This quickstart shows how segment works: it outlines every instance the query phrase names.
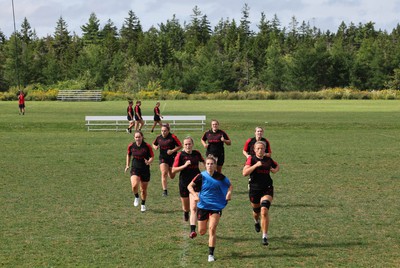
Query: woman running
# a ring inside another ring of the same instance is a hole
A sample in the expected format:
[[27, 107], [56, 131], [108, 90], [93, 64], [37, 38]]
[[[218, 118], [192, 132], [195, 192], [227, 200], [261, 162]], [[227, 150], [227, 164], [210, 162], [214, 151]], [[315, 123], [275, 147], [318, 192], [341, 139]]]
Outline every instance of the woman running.
[[134, 141], [128, 145], [128, 149], [126, 157], [126, 163], [125, 172], [131, 167], [130, 175], [132, 191], [135, 197], [134, 202], [135, 207], [139, 205], [139, 187], [140, 185], [141, 199], [141, 212], [146, 212], [146, 204], [147, 192], [148, 184], [150, 180], [150, 165], [154, 159], [154, 154], [152, 149], [150, 145], [143, 140], [144, 138], [142, 132], [138, 131], [134, 132]]
[[224, 144], [231, 145], [231, 141], [229, 137], [225, 131], [219, 129], [219, 122], [215, 119], [211, 121], [211, 129], [205, 132], [202, 137], [201, 141], [203, 145], [206, 150], [206, 155], [210, 154], [217, 158], [217, 170], [220, 174], [222, 171], [222, 167], [224, 163], [225, 158], [224, 149]]
[[168, 176], [172, 179], [176, 176], [172, 172], [172, 167], [176, 153], [182, 148], [182, 144], [175, 134], [170, 133], [170, 128], [168, 124], [164, 124], [161, 128], [161, 134], [154, 140], [153, 145], [154, 150], [160, 150], [159, 160], [160, 166], [162, 187], [163, 191], [163, 196], [168, 196], [168, 192], [167, 188], [168, 184], [167, 180]]
[[[249, 197], [253, 211], [253, 216], [255, 223], [255, 229], [258, 233], [262, 228], [262, 244], [267, 246], [269, 244], [268, 239], [269, 215], [269, 211], [273, 198], [274, 192], [273, 182], [269, 172], [275, 173], [279, 171], [279, 165], [272, 158], [265, 156], [266, 144], [262, 141], [257, 141], [254, 146], [255, 155], [247, 158], [246, 163], [243, 169], [243, 176], [250, 176], [249, 183]], [[261, 216], [261, 227], [260, 224], [260, 214]]]
[[[216, 171], [217, 167], [217, 160], [211, 155], [206, 158], [206, 170], [197, 175], [188, 186], [189, 192], [193, 195], [195, 200], [198, 201], [197, 212], [199, 231], [200, 235], [204, 235], [207, 231], [207, 226], [208, 224], [209, 236], [208, 244], [209, 248], [209, 252], [208, 261], [211, 262], [215, 261], [214, 253], [216, 242], [216, 231], [223, 209], [231, 199], [232, 185], [229, 179], [222, 174]], [[199, 186], [202, 186], [200, 191], [198, 194], [194, 189]]]
[[[183, 141], [183, 150], [179, 152], [176, 156], [173, 164], [172, 171], [175, 174], [180, 172], [179, 179], [179, 189], [182, 205], [182, 209], [184, 213], [184, 220], [189, 221], [190, 225], [190, 232], [189, 237], [194, 239], [197, 235], [196, 230], [197, 208], [197, 204], [195, 200], [193, 195], [189, 194], [188, 188], [187, 187], [192, 180], [196, 175], [200, 173], [199, 163], [203, 163], [204, 166], [204, 160], [201, 154], [198, 150], [193, 150], [194, 143], [192, 137], [186, 137]], [[190, 221], [189, 218], [189, 210], [190, 212]], [[197, 193], [199, 189], [195, 189]]]

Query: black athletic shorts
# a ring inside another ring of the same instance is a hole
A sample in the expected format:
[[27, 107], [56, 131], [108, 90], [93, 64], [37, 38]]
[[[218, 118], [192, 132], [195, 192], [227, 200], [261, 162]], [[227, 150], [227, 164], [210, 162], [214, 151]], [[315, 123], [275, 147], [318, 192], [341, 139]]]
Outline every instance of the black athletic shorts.
[[274, 187], [272, 186], [268, 186], [266, 189], [262, 190], [252, 190], [250, 186], [249, 194], [249, 198], [251, 203], [256, 204], [260, 204], [261, 198], [266, 195], [272, 196], [273, 198], [274, 192]]
[[143, 169], [131, 168], [131, 176], [134, 175], [139, 176], [139, 177], [142, 182], [149, 182], [150, 180], [150, 170], [149, 168]]
[[197, 217], [198, 221], [203, 221], [209, 219], [210, 215], [217, 213], [218, 214], [221, 216], [222, 216], [222, 210], [218, 211], [208, 210], [197, 208]]
[[172, 154], [171, 156], [161, 157], [159, 158], [159, 162], [160, 164], [164, 163], [169, 165], [169, 167], [172, 167], [173, 165], [174, 160], [175, 156], [175, 153], [172, 157]]

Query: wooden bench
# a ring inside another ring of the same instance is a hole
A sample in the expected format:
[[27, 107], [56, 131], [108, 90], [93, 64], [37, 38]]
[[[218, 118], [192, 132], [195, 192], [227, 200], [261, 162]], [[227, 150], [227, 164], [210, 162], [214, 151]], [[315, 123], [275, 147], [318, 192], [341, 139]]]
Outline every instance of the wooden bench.
[[100, 90], [59, 90], [57, 98], [57, 100], [64, 101], [101, 101], [102, 97], [102, 91]]
[[[88, 131], [126, 131], [129, 124], [126, 116], [85, 116], [85, 125]], [[167, 123], [170, 125], [171, 131], [182, 130], [200, 131], [204, 131], [204, 127], [206, 124], [206, 115], [181, 115], [175, 116], [165, 115], [162, 119], [162, 123]], [[142, 130], [150, 129], [153, 125], [154, 121], [154, 116], [142, 116], [145, 123]]]

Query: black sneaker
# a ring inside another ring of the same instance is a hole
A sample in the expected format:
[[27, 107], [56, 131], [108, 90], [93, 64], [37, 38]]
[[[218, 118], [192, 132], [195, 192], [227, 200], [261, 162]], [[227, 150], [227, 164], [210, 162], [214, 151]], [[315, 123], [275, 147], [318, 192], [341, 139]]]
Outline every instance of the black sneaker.
[[262, 244], [266, 246], [270, 245], [269, 244], [268, 240], [265, 236], [262, 240]]
[[255, 230], [256, 232], [260, 232], [261, 228], [260, 223], [258, 222], [256, 223], [255, 223], [254, 227], [255, 225]]
[[189, 213], [188, 212], [184, 212], [184, 221], [189, 221]]

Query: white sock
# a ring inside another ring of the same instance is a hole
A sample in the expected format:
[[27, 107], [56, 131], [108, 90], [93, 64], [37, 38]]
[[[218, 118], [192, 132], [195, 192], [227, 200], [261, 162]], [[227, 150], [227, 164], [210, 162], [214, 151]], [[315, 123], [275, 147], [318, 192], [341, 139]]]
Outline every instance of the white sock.
[[263, 234], [263, 238], [268, 238], [268, 234], [264, 233]]

